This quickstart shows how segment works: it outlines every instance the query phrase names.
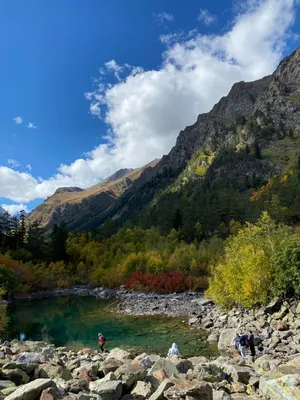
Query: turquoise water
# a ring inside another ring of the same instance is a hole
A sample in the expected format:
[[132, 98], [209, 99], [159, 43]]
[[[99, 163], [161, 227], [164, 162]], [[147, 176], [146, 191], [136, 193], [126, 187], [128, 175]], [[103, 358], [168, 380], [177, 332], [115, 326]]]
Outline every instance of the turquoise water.
[[215, 354], [215, 349], [207, 344], [203, 332], [195, 329], [191, 330], [182, 319], [162, 317], [136, 317], [119, 315], [115, 312], [116, 308], [116, 302], [99, 300], [93, 297], [66, 296], [40, 300], [17, 302], [9, 307], [8, 312], [10, 323], [5, 335], [7, 339], [19, 338], [20, 333], [25, 333], [27, 340], [46, 340], [58, 346], [67, 346], [73, 349], [79, 349], [83, 347], [97, 348], [97, 335], [100, 331], [107, 339], [106, 345], [107, 349], [118, 347], [134, 349], [138, 351], [154, 352], [162, 354], [166, 353], [172, 342], [176, 342], [182, 354], [186, 356], [190, 355], [205, 355], [209, 356]]

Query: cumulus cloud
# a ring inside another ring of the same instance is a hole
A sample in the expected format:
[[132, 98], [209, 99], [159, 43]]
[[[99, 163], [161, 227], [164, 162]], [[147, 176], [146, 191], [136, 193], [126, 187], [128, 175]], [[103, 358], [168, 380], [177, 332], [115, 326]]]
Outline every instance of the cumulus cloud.
[[24, 119], [20, 116], [17, 116], [13, 118], [14, 121], [17, 125], [22, 124], [23, 120]]
[[203, 23], [204, 25], [208, 26], [217, 21], [217, 16], [216, 16], [212, 14], [206, 9], [201, 9], [197, 19]]
[[32, 129], [37, 129], [37, 126], [33, 123], [29, 122], [27, 126], [27, 128]]
[[11, 215], [13, 215], [18, 214], [21, 210], [25, 211], [27, 214], [29, 211], [26, 205], [22, 204], [2, 204], [2, 208], [6, 211]]
[[154, 20], [161, 24], [162, 24], [166, 23], [171, 22], [174, 20], [174, 16], [173, 15], [166, 12], [160, 12], [162, 13], [153, 14]]
[[[199, 113], [206, 112], [223, 96], [227, 94], [234, 82], [242, 80], [248, 81], [260, 78], [272, 72], [282, 57], [282, 53], [289, 35], [289, 30], [295, 18], [295, 0], [248, 0], [248, 7], [237, 13], [228, 30], [218, 35], [204, 35], [193, 31], [186, 36], [174, 36], [165, 42], [166, 49], [160, 67], [152, 70], [145, 70], [127, 65], [118, 65], [116, 61], [109, 61], [99, 71], [99, 76], [95, 81], [95, 87], [84, 95], [90, 103], [90, 113], [106, 122], [108, 126], [106, 141], [88, 153], [84, 158], [78, 159], [69, 165], [62, 164], [58, 169], [58, 173], [49, 179], [45, 180], [36, 179], [28, 173], [21, 173], [5, 167], [0, 167], [0, 196], [9, 198], [17, 202], [25, 202], [38, 197], [42, 198], [51, 195], [58, 186], [71, 186], [87, 187], [121, 168], [128, 167], [138, 167], [168, 152], [174, 144], [179, 131], [196, 120]], [[113, 76], [116, 82], [107, 81], [107, 76]]]
[[31, 164], [26, 164], [25, 168], [30, 171], [32, 170]]
[[12, 168], [16, 168], [20, 166], [20, 162], [17, 160], [12, 159], [8, 159], [7, 162]]

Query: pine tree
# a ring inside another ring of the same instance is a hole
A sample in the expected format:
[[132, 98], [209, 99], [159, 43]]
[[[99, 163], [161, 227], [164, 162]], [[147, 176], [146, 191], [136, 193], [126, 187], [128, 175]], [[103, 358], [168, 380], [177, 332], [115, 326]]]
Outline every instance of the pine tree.
[[254, 150], [255, 156], [257, 159], [261, 159], [261, 151], [259, 145], [257, 141], [255, 141], [254, 144]]

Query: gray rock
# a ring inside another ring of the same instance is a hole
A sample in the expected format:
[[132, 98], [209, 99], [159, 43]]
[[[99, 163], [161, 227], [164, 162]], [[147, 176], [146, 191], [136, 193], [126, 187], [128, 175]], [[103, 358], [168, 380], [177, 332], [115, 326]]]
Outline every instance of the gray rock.
[[13, 393], [6, 397], [6, 400], [37, 400], [40, 396], [43, 390], [46, 389], [50, 387], [56, 387], [55, 383], [49, 379], [38, 379], [31, 382], [21, 386], [13, 392]]
[[115, 372], [119, 367], [123, 365], [122, 361], [112, 358], [108, 358], [100, 364], [99, 370], [103, 372], [105, 375], [109, 373], [110, 372]]
[[29, 377], [25, 372], [20, 369], [16, 369], [6, 370], [2, 369], [1, 373], [2, 377], [7, 379], [15, 383], [17, 386], [28, 383], [30, 379], [29, 378]]
[[111, 381], [109, 382], [104, 382], [100, 383], [94, 387], [93, 388], [93, 392], [99, 395], [101, 399], [102, 400], [119, 400], [122, 394], [122, 382], [120, 381]]
[[219, 339], [219, 335], [215, 333], [213, 333], [209, 335], [207, 339], [207, 342], [213, 344], [214, 344], [218, 343]]
[[183, 381], [178, 379], [171, 380], [176, 384], [171, 387], [163, 394], [166, 399], [175, 400], [190, 399], [213, 400], [213, 393], [212, 388], [210, 384], [206, 382], [202, 382], [194, 380], [195, 381], [186, 381], [188, 380]]
[[172, 386], [175, 384], [170, 380], [168, 379], [162, 382], [154, 393], [150, 396], [149, 400], [160, 400], [164, 399], [164, 392]]
[[133, 359], [130, 353], [126, 351], [119, 348], [114, 348], [114, 349], [110, 351], [109, 355], [107, 356], [107, 360], [111, 359], [112, 358], [118, 360], [122, 362], [124, 362], [127, 360]]
[[282, 303], [282, 300], [279, 298], [275, 298], [266, 306], [264, 310], [266, 314], [272, 314], [279, 311], [281, 307]]
[[224, 391], [222, 390], [213, 390], [213, 400], [230, 400], [231, 398], [231, 396]]
[[45, 363], [46, 359], [45, 356], [40, 353], [34, 353], [25, 352], [21, 353], [17, 359], [17, 360], [19, 363], [32, 364], [40, 364]]
[[187, 373], [188, 370], [193, 368], [193, 365], [191, 361], [186, 359], [179, 358], [175, 356], [171, 356], [173, 357], [169, 357], [169, 359], [176, 367], [179, 373]]
[[138, 381], [135, 386], [131, 393], [133, 395], [140, 396], [146, 398], [148, 398], [151, 394], [152, 392], [151, 385], [145, 382], [139, 381]]
[[238, 330], [237, 328], [229, 328], [222, 330], [222, 331], [219, 338], [218, 345], [218, 349], [221, 351], [227, 351], [228, 349], [232, 349], [234, 346], [234, 339]]
[[88, 392], [82, 392], [77, 395], [76, 400], [102, 400], [100, 396], [96, 394]]
[[149, 371], [148, 374], [148, 376], [155, 376], [156, 374], [156, 372], [163, 371], [166, 378], [170, 378], [177, 375], [178, 371], [175, 364], [170, 361], [171, 360], [160, 358], [162, 359], [157, 360]]
[[284, 375], [278, 378], [270, 379], [266, 379], [262, 378], [260, 381], [259, 391], [261, 396], [265, 399], [276, 400], [285, 400], [289, 399], [300, 400], [300, 388], [299, 390], [300, 375], [294, 374], [292, 375]]
[[8, 380], [0, 380], [0, 390], [10, 387], [14, 387], [16, 386], [15, 383], [12, 382]]
[[224, 372], [226, 372], [231, 378], [233, 382], [239, 382], [243, 383], [247, 385], [249, 382], [251, 375], [253, 372], [251, 368], [246, 366], [231, 365], [227, 364], [224, 367]]
[[145, 379], [147, 373], [146, 368], [142, 365], [138, 363], [133, 363], [135, 364], [125, 364], [120, 367], [115, 371], [115, 375], [117, 379], [121, 379], [128, 389], [129, 389], [139, 381], [141, 381]]

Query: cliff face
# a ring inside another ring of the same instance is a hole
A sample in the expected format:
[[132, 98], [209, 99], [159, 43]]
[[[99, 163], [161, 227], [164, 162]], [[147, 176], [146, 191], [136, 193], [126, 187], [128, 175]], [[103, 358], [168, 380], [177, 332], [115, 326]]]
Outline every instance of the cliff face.
[[[139, 212], [156, 197], [158, 192], [177, 182], [180, 186], [180, 179], [181, 175], [189, 176], [190, 179], [197, 179], [192, 172], [199, 163], [195, 165], [195, 159], [198, 155], [205, 154], [215, 155], [227, 148], [238, 150], [247, 146], [252, 146], [256, 141], [262, 149], [274, 146], [277, 140], [289, 136], [291, 129], [294, 135], [300, 135], [300, 47], [293, 53], [284, 59], [273, 74], [253, 82], [241, 82], [234, 84], [228, 95], [220, 100], [209, 113], [199, 115], [196, 122], [179, 133], [176, 143], [168, 155], [164, 156], [158, 164], [150, 170], [145, 169], [141, 175], [127, 191], [108, 209], [103, 217], [110, 216], [123, 221], [134, 216]], [[248, 174], [253, 171], [259, 171], [266, 180], [274, 173], [282, 170], [285, 166], [276, 160], [262, 161], [258, 159], [255, 163], [237, 166], [233, 173], [239, 175]], [[298, 148], [298, 144], [293, 144], [295, 152]]]
[[54, 194], [46, 200], [28, 215], [27, 222], [29, 224], [36, 222], [49, 231], [55, 224], [59, 224], [63, 219], [71, 230], [79, 229], [91, 219], [107, 210], [132, 184], [137, 179], [145, 168], [156, 164], [156, 160], [146, 166], [138, 169], [123, 169], [117, 172], [103, 181], [91, 187], [84, 190], [76, 187], [58, 188]]
[[256, 145], [270, 153], [274, 147], [277, 152], [298, 152], [300, 142], [295, 141], [284, 146], [282, 139], [293, 136], [300, 139], [300, 47], [293, 53], [284, 59], [273, 74], [254, 82], [239, 82], [234, 85], [227, 96], [222, 98], [209, 113], [199, 115], [196, 122], [179, 133], [176, 143], [172, 150], [159, 161], [138, 170], [122, 170], [98, 185], [84, 191], [73, 188], [72, 192], [56, 193], [28, 216], [29, 221], [36, 220], [45, 226], [50, 227], [62, 219], [66, 219], [71, 229], [77, 228], [92, 229], [100, 225], [110, 216], [121, 223], [141, 213], [159, 198], [160, 194], [167, 191], [172, 185], [172, 191], [181, 188], [186, 182], [206, 179], [214, 179], [222, 174], [227, 173], [239, 179], [254, 172], [259, 174], [264, 179], [268, 179], [275, 173], [282, 172], [287, 165], [278, 157], [268, 156], [267, 158], [247, 160], [235, 165], [225, 171], [222, 165], [215, 166], [213, 160], [225, 149], [239, 150]]

